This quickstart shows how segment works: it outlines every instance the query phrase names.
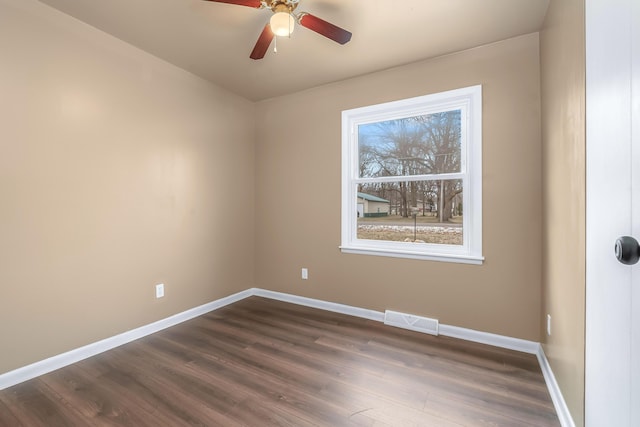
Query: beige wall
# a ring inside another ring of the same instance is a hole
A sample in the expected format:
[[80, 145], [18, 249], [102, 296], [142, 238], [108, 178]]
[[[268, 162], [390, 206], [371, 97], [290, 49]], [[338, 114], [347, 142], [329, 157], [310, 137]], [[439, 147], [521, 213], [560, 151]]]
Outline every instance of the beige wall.
[[[253, 286], [254, 105], [32, 0], [0, 0], [0, 317], [0, 373], [131, 329]], [[166, 298], [155, 301], [152, 288], [158, 282], [166, 283]]]
[[[531, 34], [491, 45], [427, 61], [404, 66], [262, 102], [257, 104], [256, 175], [256, 257], [256, 283], [259, 287], [378, 310], [390, 309], [438, 318], [443, 323], [536, 341], [540, 341], [541, 257], [541, 160], [539, 62], [538, 34]], [[480, 266], [345, 254], [338, 249], [340, 238], [341, 110], [468, 86], [483, 84], [483, 165], [484, 265]], [[300, 280], [300, 267], [309, 267], [309, 280]], [[322, 210], [304, 208], [313, 204], [327, 208]]]
[[541, 36], [541, 59], [543, 170], [543, 294], [542, 315], [552, 314], [552, 336], [542, 332], [544, 349], [574, 420], [579, 427], [584, 424], [585, 264], [585, 47], [584, 0], [551, 1]]

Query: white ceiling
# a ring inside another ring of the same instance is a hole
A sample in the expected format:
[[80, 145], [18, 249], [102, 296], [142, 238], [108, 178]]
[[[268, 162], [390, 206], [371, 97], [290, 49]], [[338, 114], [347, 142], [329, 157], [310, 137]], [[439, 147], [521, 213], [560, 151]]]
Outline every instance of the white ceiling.
[[273, 54], [273, 44], [263, 60], [250, 60], [249, 55], [260, 33], [270, 17], [271, 11], [200, 0], [39, 0], [150, 53], [251, 100], [260, 100], [457, 51], [540, 30], [550, 0], [301, 0], [296, 12], [306, 11], [352, 32], [352, 41], [342, 46], [298, 25], [290, 39], [278, 37], [278, 54]]

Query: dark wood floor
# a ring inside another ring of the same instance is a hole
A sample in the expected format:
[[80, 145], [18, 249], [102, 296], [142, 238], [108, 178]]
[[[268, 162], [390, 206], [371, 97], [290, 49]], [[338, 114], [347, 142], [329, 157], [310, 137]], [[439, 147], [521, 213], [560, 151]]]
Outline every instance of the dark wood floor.
[[126, 345], [0, 392], [0, 426], [12, 426], [198, 426], [559, 426], [558, 421], [535, 356], [444, 337], [436, 337], [386, 326], [380, 323], [256, 297], [253, 297]]

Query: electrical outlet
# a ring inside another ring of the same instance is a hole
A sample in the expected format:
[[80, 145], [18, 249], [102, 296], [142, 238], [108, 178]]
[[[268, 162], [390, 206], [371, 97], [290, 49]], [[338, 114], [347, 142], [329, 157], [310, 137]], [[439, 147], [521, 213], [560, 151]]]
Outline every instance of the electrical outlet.
[[302, 268], [301, 273], [301, 277], [303, 280], [307, 280], [308, 278], [308, 269], [306, 268]]
[[160, 298], [164, 297], [164, 284], [157, 284], [155, 287], [155, 292], [156, 298]]
[[549, 314], [547, 314], [547, 335], [551, 336], [551, 315]]

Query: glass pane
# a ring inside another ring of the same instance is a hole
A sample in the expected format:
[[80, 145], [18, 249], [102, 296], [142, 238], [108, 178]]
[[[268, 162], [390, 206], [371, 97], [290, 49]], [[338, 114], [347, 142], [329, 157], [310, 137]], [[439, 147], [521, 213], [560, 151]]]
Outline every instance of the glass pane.
[[359, 185], [357, 196], [357, 239], [403, 242], [463, 245], [463, 189], [461, 180], [440, 180], [438, 181], [424, 181], [363, 184]]
[[460, 172], [461, 146], [461, 110], [450, 111], [360, 125], [358, 127], [359, 177], [399, 176], [448, 173]]

